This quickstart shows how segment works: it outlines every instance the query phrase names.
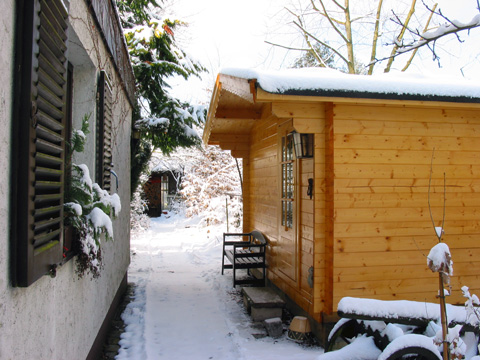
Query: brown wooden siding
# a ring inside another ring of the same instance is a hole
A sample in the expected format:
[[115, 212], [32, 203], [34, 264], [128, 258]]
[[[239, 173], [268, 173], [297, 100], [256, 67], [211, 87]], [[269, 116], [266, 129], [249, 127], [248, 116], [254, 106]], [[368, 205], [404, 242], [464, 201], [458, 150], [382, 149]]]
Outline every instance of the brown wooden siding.
[[430, 249], [437, 241], [432, 227], [428, 205], [428, 187], [432, 152], [435, 147], [431, 193], [432, 213], [438, 227], [441, 221], [443, 208], [443, 176], [446, 176], [446, 198], [445, 241], [450, 247], [454, 263], [451, 303], [463, 303], [460, 287], [467, 284], [475, 294], [480, 290], [479, 265], [475, 261], [480, 254], [480, 243], [476, 240], [480, 231], [480, 211], [478, 207], [480, 178], [480, 113], [474, 110], [408, 107], [404, 106], [377, 106], [337, 104], [334, 108], [334, 202], [334, 235], [333, 302], [335, 307], [342, 296], [355, 296], [382, 299], [405, 299], [436, 302], [438, 287], [437, 275], [430, 272], [426, 266], [426, 257]]
[[[279, 219], [281, 215], [279, 196], [279, 160], [278, 155], [279, 125], [292, 118], [292, 125], [296, 121], [302, 121], [307, 116], [312, 122], [313, 117], [323, 118], [323, 106], [313, 104], [296, 106], [294, 119], [289, 113], [282, 112], [283, 104], [272, 104], [275, 115], [265, 111], [262, 120], [257, 120], [251, 132], [250, 146], [250, 154], [248, 164], [250, 191], [248, 212], [243, 215], [249, 219], [243, 220], [251, 229], [255, 228], [264, 232], [269, 240], [268, 254], [267, 258], [269, 279], [301, 307], [313, 316], [315, 312], [314, 305], [314, 290], [309, 286], [308, 281], [309, 268], [314, 266], [315, 246], [315, 237], [314, 224], [315, 220], [314, 205], [318, 195], [319, 200], [323, 198], [323, 181], [314, 180], [314, 199], [307, 197], [308, 179], [316, 177], [317, 167], [322, 165], [323, 159], [318, 164], [312, 159], [297, 160], [298, 183], [296, 207], [297, 225], [297, 236], [289, 252], [282, 248], [279, 239]], [[288, 276], [283, 270], [288, 262], [295, 265], [296, 271]], [[317, 151], [322, 154], [324, 143], [317, 146]], [[315, 270], [314, 282], [322, 272]], [[296, 259], [289, 258], [296, 253]], [[280, 113], [281, 117], [276, 117]]]

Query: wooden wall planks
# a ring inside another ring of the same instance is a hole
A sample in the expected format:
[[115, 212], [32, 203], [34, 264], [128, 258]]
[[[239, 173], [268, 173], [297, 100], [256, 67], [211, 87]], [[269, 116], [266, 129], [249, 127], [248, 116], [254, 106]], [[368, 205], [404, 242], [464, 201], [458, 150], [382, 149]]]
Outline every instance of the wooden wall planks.
[[474, 240], [480, 232], [479, 182], [480, 176], [480, 113], [476, 110], [458, 109], [425, 108], [402, 106], [375, 106], [336, 104], [335, 110], [334, 144], [335, 148], [334, 163], [335, 182], [334, 197], [335, 206], [334, 281], [334, 305], [342, 296], [357, 296], [384, 299], [403, 299], [436, 301], [437, 277], [426, 268], [426, 256], [436, 240], [430, 218], [427, 199], [433, 147], [435, 150], [431, 192], [432, 212], [438, 226], [442, 217], [443, 207], [443, 173], [446, 177], [446, 197], [445, 242], [450, 246], [454, 263], [451, 303], [463, 303], [460, 287], [465, 284], [478, 293], [480, 289], [476, 260], [480, 254], [480, 243]]

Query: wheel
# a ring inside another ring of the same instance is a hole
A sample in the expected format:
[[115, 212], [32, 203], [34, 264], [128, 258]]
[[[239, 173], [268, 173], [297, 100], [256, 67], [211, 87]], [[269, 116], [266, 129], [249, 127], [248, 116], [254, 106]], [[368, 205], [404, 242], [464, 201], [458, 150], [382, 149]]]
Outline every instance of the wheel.
[[377, 360], [398, 360], [402, 359], [415, 360], [442, 360], [441, 354], [433, 343], [433, 340], [427, 336], [415, 334], [406, 334], [408, 335], [401, 336], [392, 341], [384, 350]]
[[335, 326], [330, 333], [325, 349], [325, 352], [328, 352], [338, 350], [351, 343], [355, 337], [357, 337], [361, 331], [361, 328], [356, 320], [352, 319], [341, 319]]
[[433, 352], [428, 349], [421, 347], [413, 346], [402, 349], [398, 350], [390, 355], [384, 360], [399, 360], [403, 359], [414, 360], [440, 360], [436, 353]]

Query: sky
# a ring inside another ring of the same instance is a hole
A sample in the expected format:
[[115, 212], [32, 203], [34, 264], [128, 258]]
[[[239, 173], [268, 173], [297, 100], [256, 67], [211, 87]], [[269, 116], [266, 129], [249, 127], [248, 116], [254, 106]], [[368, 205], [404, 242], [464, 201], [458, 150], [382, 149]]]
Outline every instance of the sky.
[[[182, 48], [192, 57], [199, 60], [210, 72], [201, 79], [190, 79], [187, 84], [181, 80], [172, 81], [172, 94], [180, 99], [195, 103], [207, 103], [210, 97], [209, 91], [213, 86], [217, 73], [223, 68], [234, 67], [268, 69], [278, 69], [290, 66], [300, 52], [288, 51], [266, 44], [265, 39], [284, 44], [298, 44], [294, 40], [299, 39], [286, 24], [292, 19], [287, 16], [285, 7], [293, 8], [303, 0], [174, 0], [168, 11], [175, 17], [190, 24], [177, 35]], [[476, 29], [469, 35], [465, 32], [460, 35], [465, 42], [460, 45], [455, 36], [449, 36], [444, 46], [445, 50], [441, 58], [441, 69], [432, 59], [431, 53], [426, 49], [416, 55], [416, 62], [408, 71], [425, 74], [425, 72], [471, 78], [478, 78], [480, 70], [479, 50], [480, 30]], [[463, 21], [470, 21], [476, 12], [477, 0], [438, 0], [439, 6], [448, 17]], [[359, 4], [364, 0], [352, 0], [352, 4]], [[422, 7], [421, 1], [417, 0], [417, 8]], [[410, 0], [403, 0], [408, 7]]]

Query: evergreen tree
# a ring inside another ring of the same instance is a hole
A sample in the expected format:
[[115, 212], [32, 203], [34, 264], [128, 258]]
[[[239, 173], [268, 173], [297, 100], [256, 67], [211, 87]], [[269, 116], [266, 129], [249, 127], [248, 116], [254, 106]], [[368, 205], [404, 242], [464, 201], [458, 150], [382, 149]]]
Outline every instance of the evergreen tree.
[[168, 78], [174, 76], [181, 76], [186, 79], [193, 75], [197, 76], [205, 70], [201, 65], [188, 57], [175, 41], [174, 32], [177, 27], [185, 24], [177, 20], [172, 20], [162, 17], [162, 9], [158, 0], [117, 0], [121, 22], [123, 27], [136, 81], [138, 103], [134, 116], [133, 130], [140, 133], [140, 139], [133, 140], [132, 147], [132, 192], [136, 189], [141, 172], [145, 169], [153, 149], [157, 148], [167, 155], [178, 147], [188, 147], [200, 144], [200, 139], [193, 127], [204, 121], [206, 110], [202, 107], [195, 107], [174, 98], [167, 92], [170, 88]]
[[[319, 43], [318, 43], [313, 46], [313, 48], [306, 51], [299, 57], [295, 60], [292, 67], [294, 68], [317, 67], [324, 67], [335, 68], [335, 54], [327, 47]], [[324, 63], [320, 62], [318, 59], [319, 56], [322, 60], [323, 58]]]

